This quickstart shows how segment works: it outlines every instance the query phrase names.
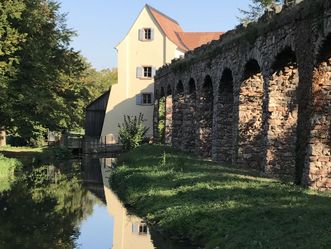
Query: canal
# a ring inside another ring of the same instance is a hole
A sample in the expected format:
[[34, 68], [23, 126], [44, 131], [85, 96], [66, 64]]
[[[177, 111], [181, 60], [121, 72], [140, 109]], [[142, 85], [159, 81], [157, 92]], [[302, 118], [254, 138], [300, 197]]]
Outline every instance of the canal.
[[110, 187], [109, 180], [115, 158], [84, 158], [80, 160], [73, 160], [55, 165], [42, 165], [22, 171], [12, 185], [10, 190], [0, 195], [0, 249], [22, 248], [35, 249], [41, 248], [94, 249], [172, 249], [192, 248], [174, 243], [148, 227], [143, 219], [129, 214]]

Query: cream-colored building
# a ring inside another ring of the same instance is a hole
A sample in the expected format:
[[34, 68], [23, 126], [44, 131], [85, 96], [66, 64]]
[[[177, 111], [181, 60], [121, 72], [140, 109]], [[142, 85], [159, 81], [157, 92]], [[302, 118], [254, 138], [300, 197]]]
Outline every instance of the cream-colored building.
[[218, 39], [222, 32], [184, 32], [180, 26], [176, 21], [148, 5], [145, 5], [124, 39], [117, 45], [116, 49], [118, 53], [118, 83], [112, 86], [108, 102], [103, 126], [101, 136], [106, 137], [108, 142], [114, 143], [118, 142], [118, 124], [123, 122], [124, 115], [138, 116], [141, 112], [144, 116], [144, 124], [150, 128], [147, 135], [152, 137], [153, 113], [153, 96], [154, 90], [153, 79], [156, 69], [167, 63], [170, 63], [172, 59], [180, 57], [186, 52], [202, 45], [212, 40]]

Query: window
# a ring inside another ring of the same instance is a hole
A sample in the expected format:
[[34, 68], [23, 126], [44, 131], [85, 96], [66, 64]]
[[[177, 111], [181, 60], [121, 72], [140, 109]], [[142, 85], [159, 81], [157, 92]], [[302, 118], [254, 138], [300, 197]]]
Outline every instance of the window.
[[139, 105], [152, 105], [153, 103], [152, 93], [142, 93], [137, 95], [136, 96], [136, 104]]
[[143, 71], [144, 75], [142, 75], [146, 78], [151, 78], [152, 76], [152, 67], [143, 67]]
[[139, 29], [138, 33], [139, 37], [139, 40], [142, 41], [150, 41], [154, 40], [154, 30], [151, 28], [142, 28], [144, 29]]
[[151, 66], [145, 66], [141, 67], [137, 67], [136, 73], [136, 77], [142, 79], [150, 79], [154, 77], [156, 72], [156, 68]]
[[151, 93], [146, 93], [142, 94], [142, 104], [152, 104], [152, 98]]
[[132, 226], [132, 233], [139, 235], [145, 235], [149, 234], [149, 230], [145, 222], [141, 221], [143, 222], [137, 223], [133, 223]]
[[151, 29], [149, 28], [145, 28], [144, 31], [144, 39], [147, 40], [151, 40]]

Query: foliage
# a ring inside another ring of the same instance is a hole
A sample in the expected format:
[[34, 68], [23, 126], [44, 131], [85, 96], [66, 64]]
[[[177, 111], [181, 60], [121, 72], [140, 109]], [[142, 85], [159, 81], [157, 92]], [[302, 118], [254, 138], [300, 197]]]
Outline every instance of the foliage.
[[1, 1], [0, 6], [0, 119], [0, 127], [4, 127], [9, 133], [22, 138], [29, 145], [41, 145], [48, 130], [54, 131], [73, 130], [81, 129], [84, 117], [84, 109], [88, 103], [106, 90], [115, 81], [117, 76], [115, 70], [105, 70], [98, 72], [90, 66], [81, 55], [70, 47], [70, 42], [75, 33], [67, 27], [65, 15], [61, 14], [59, 4], [53, 0], [27, 0], [23, 1], [11, 0], [9, 1]]
[[300, 249], [321, 248], [330, 248], [331, 244], [330, 230], [331, 218], [329, 214], [331, 205], [331, 193], [321, 193], [282, 183], [278, 181], [254, 176], [252, 173], [239, 169], [224, 167], [212, 162], [200, 160], [167, 147], [161, 146], [144, 145], [139, 148], [122, 155], [120, 161], [111, 178], [111, 186], [118, 194], [121, 200], [137, 215], [146, 218], [148, 223], [153, 224], [167, 233], [170, 237], [178, 239], [186, 239], [198, 243], [204, 248], [222, 248], [226, 249], [245, 248], [251, 249], [262, 248], [296, 248]]
[[166, 113], [165, 108], [166, 101], [164, 96], [160, 98], [159, 103], [159, 113], [158, 128], [159, 138], [161, 143], [163, 143], [165, 140], [165, 127]]
[[130, 150], [137, 147], [141, 145], [145, 138], [145, 136], [149, 128], [145, 127], [143, 121], [143, 115], [141, 112], [138, 117], [134, 116], [124, 115], [124, 123], [121, 124], [123, 125], [118, 124], [119, 130], [119, 139], [120, 141], [123, 145], [123, 149], [126, 151]]
[[113, 84], [117, 83], [117, 69], [103, 69], [99, 71], [90, 66], [87, 66], [89, 67], [85, 70], [84, 75], [82, 78], [82, 83], [88, 86], [90, 96], [92, 97], [91, 100], [93, 100], [101, 95], [110, 88]]
[[73, 164], [70, 172], [64, 173], [52, 165], [37, 167], [19, 177], [12, 186], [10, 191], [4, 193], [0, 198], [0, 248], [34, 248], [38, 249], [49, 248], [59, 249], [76, 248], [76, 238], [80, 235], [77, 227], [85, 217], [91, 214], [96, 200], [82, 185], [79, 173]]
[[22, 167], [22, 163], [16, 159], [12, 158], [7, 158], [0, 154], [0, 195], [1, 193], [1, 192], [9, 190], [12, 183], [15, 179], [15, 172], [21, 168]]
[[265, 10], [273, 5], [278, 4], [283, 4], [284, 2], [284, 0], [251, 0], [251, 2], [249, 5], [248, 10], [245, 10], [239, 9], [242, 15], [239, 19], [241, 23], [247, 23], [255, 21], [264, 14]]

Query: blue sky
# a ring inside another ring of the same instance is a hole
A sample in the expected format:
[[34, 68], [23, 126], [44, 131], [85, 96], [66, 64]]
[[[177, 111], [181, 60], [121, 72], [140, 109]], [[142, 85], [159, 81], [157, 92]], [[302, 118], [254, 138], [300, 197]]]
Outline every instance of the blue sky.
[[99, 69], [116, 67], [117, 63], [116, 58], [116, 53], [114, 47], [123, 39], [137, 16], [145, 4], [149, 4], [164, 13], [178, 21], [182, 28], [186, 31], [226, 31], [235, 27], [240, 22], [236, 19], [239, 14], [238, 8], [247, 9], [250, 0], [92, 0], [59, 0], [62, 7], [62, 12], [68, 13], [67, 20], [68, 26], [77, 32], [78, 36], [74, 38], [72, 45], [76, 50], [80, 50], [85, 57], [90, 61], [95, 68]]

